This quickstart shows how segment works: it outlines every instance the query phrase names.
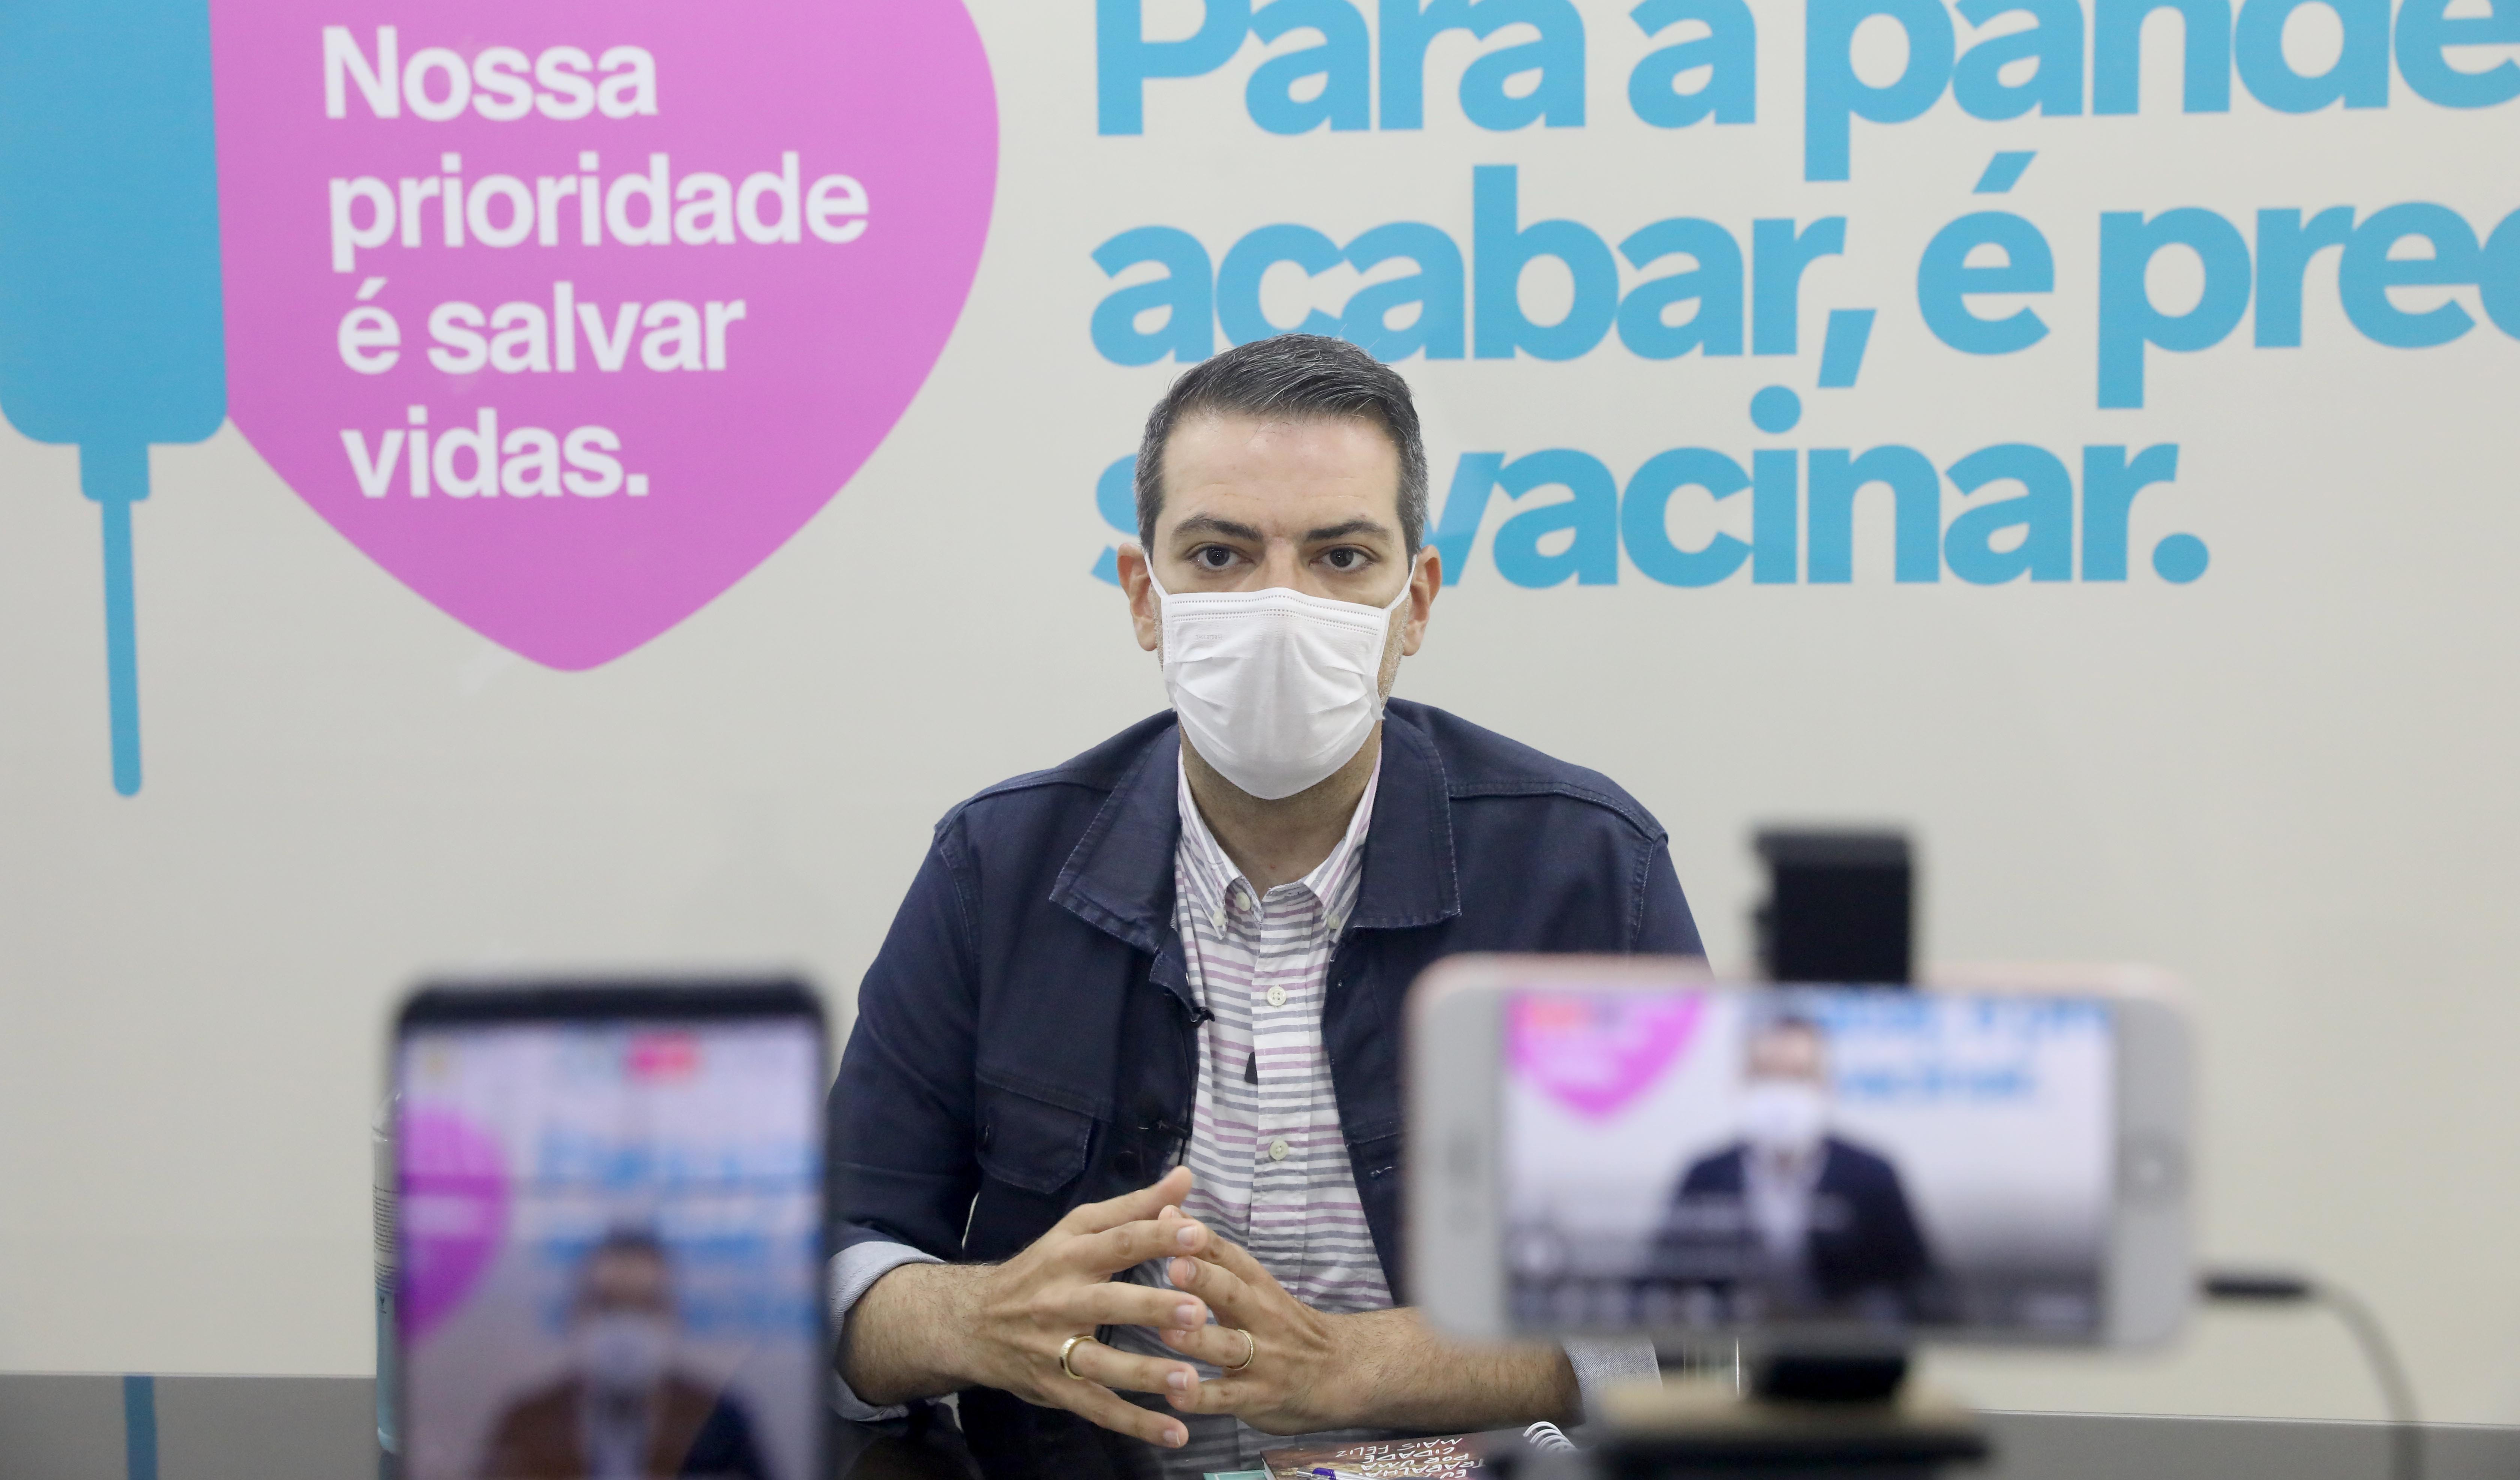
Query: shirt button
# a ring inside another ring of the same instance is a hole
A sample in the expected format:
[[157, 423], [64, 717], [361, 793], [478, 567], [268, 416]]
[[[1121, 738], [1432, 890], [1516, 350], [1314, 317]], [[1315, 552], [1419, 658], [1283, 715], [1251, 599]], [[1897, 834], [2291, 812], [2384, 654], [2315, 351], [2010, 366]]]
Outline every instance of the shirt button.
[[1266, 995], [1267, 1003], [1273, 1008], [1282, 1008], [1287, 1000], [1287, 995], [1283, 986], [1272, 986]]
[[1273, 1140], [1268, 1148], [1268, 1155], [1273, 1162], [1283, 1161], [1290, 1153], [1291, 1148], [1289, 1143], [1283, 1138]]

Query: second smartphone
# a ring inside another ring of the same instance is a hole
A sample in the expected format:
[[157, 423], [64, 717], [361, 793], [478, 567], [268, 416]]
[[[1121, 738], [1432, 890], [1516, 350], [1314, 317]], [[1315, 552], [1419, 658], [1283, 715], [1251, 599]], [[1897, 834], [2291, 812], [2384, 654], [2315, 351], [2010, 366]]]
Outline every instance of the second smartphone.
[[2187, 1039], [2181, 1016], [2161, 1002], [2055, 992], [1945, 994], [1866, 987], [1777, 987], [1713, 982], [1690, 962], [1464, 956], [1438, 964], [1418, 984], [1411, 1023], [1411, 1282], [1437, 1324], [1471, 1337], [1635, 1332], [1672, 1339], [1753, 1334], [1781, 1347], [1898, 1346], [1913, 1340], [2123, 1346], [2158, 1342], [2176, 1331], [2192, 1298], [2186, 1176], [2190, 1099]]

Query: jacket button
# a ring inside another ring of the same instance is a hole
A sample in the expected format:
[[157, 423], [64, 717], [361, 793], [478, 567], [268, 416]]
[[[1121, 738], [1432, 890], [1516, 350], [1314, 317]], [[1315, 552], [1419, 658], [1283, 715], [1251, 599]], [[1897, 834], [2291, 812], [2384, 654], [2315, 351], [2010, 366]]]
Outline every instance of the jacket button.
[[1134, 1149], [1123, 1149], [1116, 1154], [1114, 1160], [1117, 1171], [1126, 1176], [1135, 1177], [1140, 1173], [1141, 1159], [1139, 1152]]
[[979, 1149], [986, 1150], [991, 1147], [994, 1137], [994, 1123], [986, 1123], [981, 1128], [978, 1140]]

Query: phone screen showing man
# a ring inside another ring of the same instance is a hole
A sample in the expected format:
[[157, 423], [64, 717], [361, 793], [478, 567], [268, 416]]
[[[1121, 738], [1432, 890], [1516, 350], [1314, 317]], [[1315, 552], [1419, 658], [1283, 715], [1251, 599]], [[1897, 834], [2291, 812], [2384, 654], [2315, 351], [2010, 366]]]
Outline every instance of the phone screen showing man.
[[1508, 1002], [1504, 1145], [1509, 1301], [1524, 1329], [1727, 1329], [1801, 1323], [1878, 1329], [1940, 1328], [2067, 1341], [2096, 1337], [2104, 1321], [2115, 1130], [2113, 1025], [2103, 1003], [2064, 998], [1953, 998], [1874, 989], [1746, 992], [1521, 991]]
[[632, 1019], [407, 1024], [397, 1048], [399, 1330], [404, 1469], [413, 1480], [504, 1480], [680, 1476], [808, 1480], [817, 1457], [821, 1400], [822, 1026], [815, 1018], [767, 1016], [684, 1021]]

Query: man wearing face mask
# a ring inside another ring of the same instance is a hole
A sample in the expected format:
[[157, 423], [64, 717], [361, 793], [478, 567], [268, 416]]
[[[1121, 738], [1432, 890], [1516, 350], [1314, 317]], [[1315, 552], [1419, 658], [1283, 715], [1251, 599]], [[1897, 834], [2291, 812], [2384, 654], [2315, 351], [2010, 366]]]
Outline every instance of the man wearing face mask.
[[992, 1480], [1243, 1470], [1290, 1435], [1463, 1430], [1580, 1418], [1587, 1389], [1654, 1368], [1642, 1344], [1470, 1351], [1447, 1346], [1418, 1321], [1397, 1277], [1402, 998], [1433, 961], [1462, 951], [1699, 952], [1661, 827], [1617, 785], [1431, 707], [1388, 697], [1404, 658], [1420, 648], [1444, 572], [1426, 541], [1427, 464], [1407, 383], [1361, 349], [1336, 339], [1287, 335], [1228, 351], [1185, 373], [1149, 417], [1136, 467], [1141, 538], [1117, 565], [1138, 643], [1157, 657], [1173, 708], [1060, 765], [987, 789], [948, 814], [860, 994], [859, 1014], [832, 1096], [837, 1408], [865, 1419], [959, 1391], [963, 1428]]
[[1753, 1024], [1745, 1047], [1740, 1141], [1692, 1162], [1681, 1180], [1661, 1242], [1667, 1271], [1684, 1280], [1730, 1289], [1746, 1308], [1734, 1313], [1741, 1318], [1827, 1314], [1895, 1323], [1915, 1319], [1930, 1296], [1931, 1261], [1896, 1167], [1885, 1157], [1830, 1133], [1826, 1047], [1817, 1022], [1788, 1012]]
[[673, 1366], [679, 1329], [667, 1251], [652, 1233], [619, 1229], [585, 1256], [568, 1319], [569, 1373], [517, 1401], [499, 1418], [479, 1472], [483, 1480], [655, 1480], [659, 1476], [699, 1480], [767, 1480], [747, 1416], [735, 1401]]

